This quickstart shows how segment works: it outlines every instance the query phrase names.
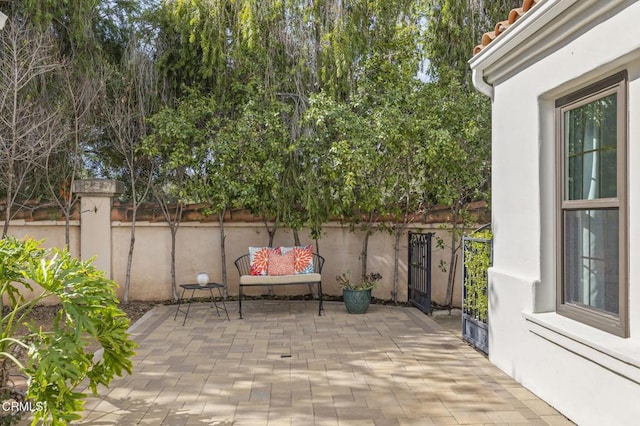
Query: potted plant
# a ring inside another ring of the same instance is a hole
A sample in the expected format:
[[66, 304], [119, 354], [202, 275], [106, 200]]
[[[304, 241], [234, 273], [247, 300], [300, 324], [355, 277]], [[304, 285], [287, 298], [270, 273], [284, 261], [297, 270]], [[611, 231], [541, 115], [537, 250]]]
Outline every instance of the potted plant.
[[378, 282], [383, 277], [378, 273], [370, 273], [361, 277], [360, 281], [352, 281], [348, 271], [337, 276], [336, 280], [343, 291], [343, 298], [347, 312], [354, 314], [362, 314], [366, 312], [371, 301], [371, 290], [376, 287]]

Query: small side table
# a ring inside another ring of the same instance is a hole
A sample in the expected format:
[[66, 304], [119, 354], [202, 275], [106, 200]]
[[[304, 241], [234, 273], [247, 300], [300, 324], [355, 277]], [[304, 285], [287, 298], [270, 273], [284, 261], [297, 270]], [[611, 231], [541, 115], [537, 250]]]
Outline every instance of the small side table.
[[[215, 307], [218, 316], [220, 316], [221, 309], [226, 314], [227, 320], [230, 320], [222, 292], [224, 285], [218, 283], [210, 282], [205, 285], [195, 284], [181, 284], [180, 286], [183, 290], [178, 302], [177, 310], [174, 316], [174, 321], [177, 317], [178, 313], [182, 313], [185, 315], [183, 325], [185, 324], [188, 316], [191, 304], [194, 298], [195, 292], [201, 290], [208, 290], [210, 294], [211, 298], [212, 307]], [[192, 292], [187, 303], [187, 310], [181, 309], [182, 301], [187, 290], [191, 290]], [[221, 298], [222, 306], [220, 309], [213, 295], [213, 289], [217, 289]]]

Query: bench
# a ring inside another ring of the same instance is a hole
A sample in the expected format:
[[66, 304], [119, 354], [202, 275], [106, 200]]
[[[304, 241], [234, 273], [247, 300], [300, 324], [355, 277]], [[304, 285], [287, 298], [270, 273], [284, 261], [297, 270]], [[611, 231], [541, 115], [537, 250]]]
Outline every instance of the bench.
[[239, 296], [238, 298], [240, 319], [242, 319], [242, 300], [244, 287], [259, 286], [286, 285], [317, 285], [319, 304], [318, 312], [321, 317], [323, 308], [323, 298], [321, 278], [321, 273], [324, 262], [324, 258], [316, 253], [312, 253], [313, 259], [313, 273], [298, 274], [292, 275], [280, 275], [276, 276], [264, 275], [250, 275], [250, 254], [248, 253], [237, 258], [234, 262], [240, 276], [239, 285]]

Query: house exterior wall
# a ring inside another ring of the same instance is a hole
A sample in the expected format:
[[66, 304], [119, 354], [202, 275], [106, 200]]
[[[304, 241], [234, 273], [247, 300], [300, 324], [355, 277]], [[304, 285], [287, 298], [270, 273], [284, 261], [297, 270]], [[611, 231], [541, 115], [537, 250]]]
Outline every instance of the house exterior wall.
[[[582, 425], [636, 424], [640, 414], [640, 317], [640, 215], [640, 74], [640, 2], [615, 0], [610, 2], [561, 0], [540, 2], [527, 18], [501, 40], [497, 39], [470, 63], [493, 88], [492, 119], [492, 222], [494, 237], [494, 263], [489, 272], [490, 359], [495, 364], [575, 422]], [[621, 338], [555, 314], [556, 277], [555, 170], [555, 99], [622, 70], [628, 70], [628, 150], [629, 284], [630, 338]], [[519, 35], [527, 34], [527, 26], [540, 28], [517, 41]]]

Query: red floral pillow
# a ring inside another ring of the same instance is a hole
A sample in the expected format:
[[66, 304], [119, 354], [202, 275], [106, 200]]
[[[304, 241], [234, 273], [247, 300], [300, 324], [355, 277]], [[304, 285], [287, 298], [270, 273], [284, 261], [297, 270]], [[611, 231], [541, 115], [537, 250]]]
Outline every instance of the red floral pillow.
[[313, 257], [313, 249], [311, 245], [304, 246], [294, 247], [293, 251], [295, 255], [295, 266], [294, 264], [296, 274], [306, 274], [314, 272]]
[[267, 247], [249, 247], [250, 265], [250, 275], [258, 276], [263, 275], [267, 275], [268, 262], [270, 250], [274, 250]]
[[284, 247], [280, 247], [282, 253], [286, 253], [293, 252], [295, 260], [294, 263], [295, 274], [308, 274], [314, 272], [313, 257], [313, 245], [306, 245], [304, 246]]
[[284, 254], [280, 254], [279, 251], [274, 250], [269, 254], [268, 267], [268, 275], [278, 276], [281, 275], [292, 275], [295, 273], [294, 264], [295, 259], [293, 251]]

